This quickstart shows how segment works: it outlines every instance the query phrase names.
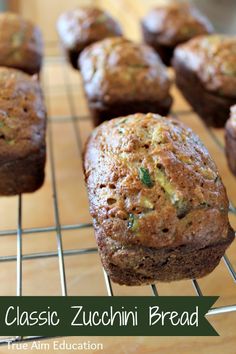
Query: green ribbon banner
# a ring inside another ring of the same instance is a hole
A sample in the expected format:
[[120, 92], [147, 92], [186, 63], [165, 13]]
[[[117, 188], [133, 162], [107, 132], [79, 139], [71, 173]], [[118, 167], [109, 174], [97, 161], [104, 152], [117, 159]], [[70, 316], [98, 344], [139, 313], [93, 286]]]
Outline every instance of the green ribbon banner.
[[218, 334], [204, 316], [219, 297], [209, 296], [178, 296], [174, 297], [168, 296], [162, 296], [154, 297], [148, 296], [126, 297], [122, 296], [112, 297], [102, 296], [96, 297], [92, 296], [74, 297], [42, 297], [25, 296], [21, 297], [0, 297], [0, 336], [217, 336]]

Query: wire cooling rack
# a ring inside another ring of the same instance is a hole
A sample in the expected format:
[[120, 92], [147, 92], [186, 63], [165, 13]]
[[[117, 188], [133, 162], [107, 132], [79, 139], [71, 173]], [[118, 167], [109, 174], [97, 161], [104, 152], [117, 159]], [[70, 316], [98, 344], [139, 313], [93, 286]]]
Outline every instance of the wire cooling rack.
[[[77, 123], [79, 121], [90, 119], [90, 117], [76, 114], [74, 98], [72, 93], [73, 89], [67, 74], [68, 65], [62, 57], [50, 57], [45, 60], [45, 64], [50, 63], [59, 63], [63, 72], [64, 84], [67, 102], [69, 106], [70, 115], [65, 117], [58, 116], [48, 117], [48, 151], [51, 179], [51, 184], [54, 214], [54, 222], [52, 226], [44, 227], [26, 228], [22, 228], [22, 220], [23, 196], [18, 196], [18, 207], [16, 211], [17, 215], [17, 228], [9, 230], [0, 230], [0, 236], [16, 236], [17, 243], [16, 247], [17, 251], [15, 255], [7, 256], [0, 256], [0, 263], [16, 262], [16, 296], [22, 296], [22, 265], [26, 260], [57, 258], [58, 263], [60, 278], [61, 296], [67, 296], [67, 281], [65, 271], [65, 257], [85, 255], [90, 255], [98, 252], [96, 247], [82, 248], [64, 250], [62, 240], [62, 232], [67, 231], [86, 229], [92, 228], [92, 223], [65, 224], [61, 223], [60, 219], [58, 197], [58, 190], [56, 178], [57, 174], [54, 155], [53, 136], [52, 125], [58, 120], [68, 121], [72, 124], [77, 147], [80, 154], [82, 153], [81, 133]], [[22, 253], [22, 239], [24, 235], [30, 235], [42, 233], [50, 233], [52, 232], [56, 233], [57, 246], [57, 250], [49, 252], [27, 253]], [[236, 311], [236, 286], [235, 288], [235, 299], [234, 303], [226, 306], [215, 307], [210, 309], [207, 315], [216, 315]], [[0, 345], [20, 341], [30, 341], [36, 339], [48, 338], [49, 337], [13, 337], [0, 339]], [[231, 277], [233, 282], [236, 283], [236, 272], [229, 258], [225, 255], [223, 258], [225, 266]], [[225, 149], [212, 128], [205, 127], [208, 132], [209, 138], [213, 139], [223, 154]], [[114, 295], [113, 286], [107, 274], [103, 269], [104, 280], [108, 297]], [[192, 279], [191, 284], [197, 296], [202, 296], [204, 293], [196, 279]], [[48, 88], [47, 84], [44, 79], [42, 83], [44, 87], [47, 86], [46, 104], [49, 110], [52, 92]], [[154, 284], [150, 286], [150, 296], [159, 296], [158, 286]], [[188, 110], [171, 112], [180, 118], [192, 112]], [[236, 215], [236, 209], [231, 201], [229, 212]]]

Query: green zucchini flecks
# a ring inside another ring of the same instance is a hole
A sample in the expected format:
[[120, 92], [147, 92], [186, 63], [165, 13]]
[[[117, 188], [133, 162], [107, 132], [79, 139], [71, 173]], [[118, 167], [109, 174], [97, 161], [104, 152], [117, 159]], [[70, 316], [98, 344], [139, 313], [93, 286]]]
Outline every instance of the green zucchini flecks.
[[139, 167], [138, 171], [139, 173], [139, 178], [142, 183], [143, 184], [149, 188], [152, 188], [154, 186], [154, 182], [152, 180], [148, 169], [143, 167]]

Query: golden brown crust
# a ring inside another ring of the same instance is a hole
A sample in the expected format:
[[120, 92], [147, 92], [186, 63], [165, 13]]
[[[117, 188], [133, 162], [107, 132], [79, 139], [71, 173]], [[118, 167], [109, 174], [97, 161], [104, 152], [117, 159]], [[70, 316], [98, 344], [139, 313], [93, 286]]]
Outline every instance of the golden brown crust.
[[149, 11], [142, 21], [142, 24], [149, 33], [155, 34], [155, 42], [163, 45], [170, 46], [174, 46], [180, 43], [182, 43], [196, 36], [213, 32], [213, 27], [208, 19], [195, 8], [187, 3], [179, 3], [175, 1], [162, 5], [157, 6]]
[[235, 102], [235, 98], [219, 95], [212, 91], [208, 91], [203, 84], [199, 78], [197, 73], [187, 67], [186, 63], [176, 60], [175, 59], [173, 63], [175, 71], [175, 81], [177, 86], [185, 98], [190, 104], [192, 107], [203, 120], [206, 125], [211, 126], [218, 128], [223, 128], [229, 116], [230, 108]]
[[66, 50], [73, 50], [78, 52], [78, 53], [82, 50], [88, 45], [99, 40], [101, 40], [107, 37], [120, 36], [122, 33], [121, 29], [118, 23], [106, 12], [96, 7], [90, 6], [82, 6], [70, 11], [64, 13], [59, 17], [57, 25], [58, 32], [63, 45]]
[[191, 71], [196, 74], [199, 79], [206, 89], [221, 96], [236, 98], [236, 36], [233, 37], [220, 35], [205, 35], [193, 39], [188, 42], [177, 47], [175, 51], [173, 61], [174, 65], [183, 65], [186, 69]]
[[228, 201], [225, 190], [215, 165], [206, 149], [195, 134], [180, 122], [149, 113], [145, 115], [139, 114], [118, 118], [104, 123], [95, 129], [87, 143], [84, 156], [84, 169], [90, 203], [90, 211], [93, 218], [96, 238], [103, 265], [113, 281], [120, 284], [131, 285], [149, 284], [157, 281], [170, 281], [188, 278], [202, 277], [212, 271], [218, 264], [226, 249], [234, 239], [234, 233], [228, 222]]
[[46, 118], [46, 112], [41, 88], [36, 78], [17, 70], [2, 67], [0, 70], [0, 134], [0, 195], [12, 195], [32, 191], [40, 187], [43, 181], [44, 174], [45, 154], [45, 140]]
[[7, 12], [8, 13], [0, 13], [0, 66], [5, 66], [19, 69], [31, 74], [38, 73], [41, 67], [43, 52], [42, 34], [39, 28], [29, 21], [16, 14]]
[[136, 115], [120, 118], [104, 123], [94, 131], [88, 143], [85, 153], [85, 174], [89, 193], [91, 214], [98, 226], [103, 230], [105, 235], [125, 245], [132, 245], [139, 244], [143, 246], [156, 248], [171, 247], [190, 244], [196, 247], [204, 247], [208, 245], [226, 239], [228, 232], [228, 202], [225, 190], [215, 165], [206, 149], [194, 133], [176, 120], [163, 118], [154, 114], [136, 114]]
[[219, 263], [222, 256], [227, 248], [233, 240], [235, 236], [233, 231], [230, 227], [227, 239], [205, 247], [203, 246], [197, 249], [194, 245], [179, 246], [172, 248], [164, 248], [158, 249], [145, 247], [138, 245], [126, 246], [105, 236], [101, 228], [95, 228], [96, 238], [98, 243], [101, 259], [104, 267], [109, 275], [111, 280], [122, 285], [134, 285], [151, 284], [157, 281], [163, 281], [167, 282], [176, 280], [187, 279], [194, 279], [202, 277], [210, 273]]
[[85, 92], [90, 102], [107, 105], [117, 102], [131, 102], [136, 100], [143, 101], [161, 101], [165, 99], [169, 96], [170, 83], [166, 69], [153, 49], [148, 46], [135, 43], [127, 39], [121, 37], [117, 38], [109, 38], [94, 44], [86, 48], [81, 54], [79, 62], [84, 84]]

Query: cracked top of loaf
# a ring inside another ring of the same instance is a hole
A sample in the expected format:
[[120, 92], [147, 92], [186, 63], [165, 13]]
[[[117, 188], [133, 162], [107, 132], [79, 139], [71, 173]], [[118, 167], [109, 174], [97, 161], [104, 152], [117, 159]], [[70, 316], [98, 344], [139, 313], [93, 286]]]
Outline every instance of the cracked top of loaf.
[[228, 218], [228, 199], [216, 166], [205, 147], [193, 131], [177, 120], [163, 117], [150, 113], [132, 115], [115, 119], [104, 123], [94, 130], [86, 146], [84, 157], [84, 167], [90, 202], [90, 211], [96, 226], [102, 228], [106, 236], [118, 241], [126, 245], [140, 244], [144, 246], [157, 248], [168, 247], [175, 247], [181, 245], [191, 245], [195, 248], [199, 248], [225, 240], [227, 237], [229, 225]]
[[41, 32], [39, 28], [29, 21], [24, 19], [18, 14], [7, 12], [0, 13], [0, 66], [4, 66], [16, 68], [24, 71], [30, 74], [38, 73], [40, 70], [43, 53], [43, 45]]
[[179, 3], [175, 1], [166, 4], [162, 4], [150, 10], [150, 12], [146, 15], [142, 21], [143, 24], [148, 31], [156, 35], [156, 41], [160, 44], [170, 46], [174, 46], [178, 44], [186, 41], [196, 36], [203, 34], [210, 33], [213, 31], [213, 27], [209, 20], [194, 7], [187, 3]]
[[81, 53], [80, 60], [80, 67], [86, 94], [90, 101], [98, 101], [105, 103], [129, 101], [140, 99], [145, 100], [153, 100], [155, 101], [165, 99], [169, 94], [170, 83], [165, 66], [162, 63], [158, 55], [152, 48], [146, 45], [136, 43], [122, 37], [109, 38], [94, 44], [88, 47]]
[[236, 36], [216, 35], [205, 35], [193, 39], [188, 42], [177, 47], [174, 56], [174, 66], [179, 64], [195, 73], [201, 81], [206, 89], [220, 95], [232, 97], [236, 97]]
[[57, 25], [58, 32], [62, 42], [65, 48], [69, 50], [76, 50], [80, 51], [86, 46], [96, 41], [109, 37], [116, 36], [120, 36], [122, 33], [120, 26], [108, 13], [96, 7], [88, 6], [82, 6], [70, 11], [64, 13], [59, 17]]
[[22, 158], [30, 155], [42, 148], [45, 148], [45, 141], [46, 112], [41, 88], [35, 76], [30, 76], [18, 70], [14, 69], [0, 67], [0, 152], [1, 165], [6, 161], [8, 162], [17, 158]]

